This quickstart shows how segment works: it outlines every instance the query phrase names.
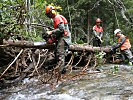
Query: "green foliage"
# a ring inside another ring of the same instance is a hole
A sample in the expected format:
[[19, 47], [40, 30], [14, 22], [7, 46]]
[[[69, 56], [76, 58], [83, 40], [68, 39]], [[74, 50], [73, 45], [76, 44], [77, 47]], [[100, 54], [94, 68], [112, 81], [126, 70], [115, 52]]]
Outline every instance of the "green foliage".
[[[133, 43], [132, 36], [133, 38], [133, 29], [130, 24], [126, 22], [122, 16], [121, 12], [117, 5], [114, 6], [107, 0], [60, 0], [1, 0], [0, 3], [0, 37], [4, 38], [8, 38], [12, 35], [18, 34], [23, 36], [25, 39], [38, 41], [42, 41], [42, 34], [46, 31], [44, 31], [43, 27], [32, 27], [29, 25], [24, 25], [24, 23], [37, 23], [46, 25], [51, 26], [53, 25], [51, 19], [47, 18], [45, 15], [45, 6], [49, 5], [50, 4], [54, 6], [56, 8], [57, 12], [65, 16], [68, 20], [71, 32], [72, 32], [72, 40], [75, 40], [73, 41], [81, 44], [87, 42], [87, 36], [91, 36], [89, 37], [91, 40], [92, 28], [94, 24], [95, 26], [95, 20], [98, 16], [99, 17], [103, 20], [102, 25], [104, 29], [104, 36], [103, 41], [104, 39], [104, 45], [112, 45], [116, 39], [114, 37], [113, 32], [117, 27], [118, 29], [117, 21], [123, 33], [127, 35], [132, 43]], [[133, 6], [133, 1], [131, 0], [121, 0], [123, 3], [126, 9], [127, 9], [125, 13], [126, 17], [130, 20], [132, 20], [133, 16], [133, 9], [132, 4]], [[27, 7], [26, 2], [26, 1], [30, 1], [29, 7]], [[110, 0], [113, 4], [114, 4], [114, 0]], [[114, 10], [113, 6], [114, 7], [116, 8]]]
[[40, 42], [45, 40], [40, 36], [39, 35], [35, 37], [32, 37], [33, 41], [38, 42], [36, 41], [40, 41]]
[[83, 44], [84, 43], [83, 40], [82, 41], [79, 37], [76, 41], [77, 44]]
[[107, 54], [104, 52], [97, 52], [96, 55], [96, 57], [98, 65], [104, 64], [103, 63], [104, 54], [105, 55]]
[[17, 4], [17, 2], [8, 0], [2, 0], [0, 4], [0, 8], [1, 14], [0, 12], [1, 18], [0, 26], [1, 26], [0, 32], [1, 36], [4, 36], [2, 37], [7, 39], [13, 34], [19, 34], [20, 30], [22, 30], [22, 29], [21, 25], [18, 24], [21, 24], [24, 20], [24, 16], [21, 14], [24, 14], [24, 8], [22, 7], [23, 3], [24, 2], [20, 2], [20, 4]]
[[114, 65], [114, 66], [111, 70], [112, 75], [113, 74], [117, 74], [119, 70], [119, 66], [118, 65]]
[[119, 65], [116, 65], [112, 66], [108, 74], [110, 75], [114, 75], [118, 74], [119, 70]]

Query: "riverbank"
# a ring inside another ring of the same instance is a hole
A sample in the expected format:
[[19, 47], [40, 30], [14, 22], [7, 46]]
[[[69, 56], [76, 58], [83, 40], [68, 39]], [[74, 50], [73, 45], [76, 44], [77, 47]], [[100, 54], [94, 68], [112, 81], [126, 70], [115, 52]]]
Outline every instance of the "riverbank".
[[36, 78], [30, 78], [32, 79], [26, 78], [24, 79], [21, 84], [19, 84], [16, 86], [12, 86], [9, 88], [7, 88], [0, 90], [0, 99], [7, 100], [133, 100], [133, 73], [131, 67], [133, 67], [133, 66], [122, 65], [118, 65], [112, 64], [110, 65], [106, 64], [108, 65], [104, 65], [97, 68], [100, 69], [100, 72], [96, 71], [93, 71], [93, 74], [91, 70], [88, 70], [87, 72], [88, 74], [82, 76], [74, 79], [72, 80], [68, 80], [61, 82], [60, 82], [56, 85], [54, 90], [53, 91], [50, 84], [44, 84], [41, 82]]

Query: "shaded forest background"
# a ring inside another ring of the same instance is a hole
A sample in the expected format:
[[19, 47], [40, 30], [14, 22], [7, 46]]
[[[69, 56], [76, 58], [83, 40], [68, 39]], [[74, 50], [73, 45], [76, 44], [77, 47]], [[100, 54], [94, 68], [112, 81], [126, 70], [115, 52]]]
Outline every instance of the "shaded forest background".
[[90, 43], [92, 38], [92, 28], [95, 23], [95, 18], [100, 17], [102, 21], [102, 26], [104, 29], [104, 46], [107, 45], [111, 45], [113, 44], [115, 40], [113, 35], [113, 31], [117, 28], [120, 28], [123, 32], [124, 34], [128, 36], [132, 44], [133, 44], [133, 8], [133, 0], [1, 0], [0, 3], [0, 40], [4, 39], [9, 40], [7, 39], [11, 39], [15, 40], [20, 38], [21, 39], [32, 41], [46, 41], [42, 38], [42, 34], [43, 34], [48, 30], [44, 25], [48, 26], [53, 27], [52, 20], [46, 17], [45, 12], [45, 6], [50, 4], [54, 6], [55, 7], [57, 12], [63, 15], [68, 19], [70, 28], [72, 35], [72, 39], [73, 43], [79, 43], [77, 44], [86, 43]]

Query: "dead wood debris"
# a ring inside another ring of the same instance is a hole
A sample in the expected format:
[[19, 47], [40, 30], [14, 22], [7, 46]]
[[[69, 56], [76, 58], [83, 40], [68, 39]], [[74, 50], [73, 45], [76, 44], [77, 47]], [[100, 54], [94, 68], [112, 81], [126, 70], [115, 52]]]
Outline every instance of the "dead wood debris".
[[[65, 75], [61, 75], [59, 72], [59, 70], [60, 66], [56, 66], [56, 64], [54, 56], [54, 52], [47, 49], [41, 49], [29, 48], [25, 48], [21, 49], [16, 47], [10, 47], [6, 48], [2, 47], [3, 49], [1, 54], [6, 54], [1, 56], [2, 57], [6, 56], [5, 59], [8, 58], [13, 58], [11, 59], [7, 59], [9, 63], [8, 65], [0, 66], [0, 73], [1, 71], [0, 78], [0, 82], [3, 81], [10, 83], [20, 82], [21, 81], [25, 78], [28, 77], [32, 77], [37, 76], [39, 80], [43, 83], [48, 83], [52, 85], [58, 84], [59, 81], [70, 80], [76, 79], [81, 76], [86, 75], [86, 70], [90, 67], [96, 68], [97, 64], [98, 65], [95, 53], [88, 53], [83, 51], [77, 52], [71, 51], [73, 52], [69, 53], [69, 56], [66, 56], [68, 60], [68, 62], [66, 62], [67, 73]], [[78, 68], [78, 69], [76, 73], [72, 73], [74, 68]], [[80, 65], [81, 63], [82, 67], [80, 67]], [[78, 59], [80, 60], [77, 60]]]

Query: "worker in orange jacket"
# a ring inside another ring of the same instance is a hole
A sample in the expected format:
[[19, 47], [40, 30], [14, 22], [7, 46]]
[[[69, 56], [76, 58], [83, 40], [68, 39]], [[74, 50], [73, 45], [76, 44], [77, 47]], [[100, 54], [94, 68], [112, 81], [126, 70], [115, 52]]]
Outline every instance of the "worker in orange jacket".
[[[71, 32], [70, 32], [67, 19], [62, 15], [56, 13], [55, 8], [53, 6], [49, 5], [50, 6], [46, 6], [46, 9], [45, 7], [47, 17], [52, 18], [52, 19], [54, 23], [54, 30], [50, 31], [47, 31], [47, 34], [50, 35], [51, 35], [51, 38], [48, 39], [47, 43], [56, 43], [56, 48], [55, 50], [56, 54], [56, 58], [57, 62], [60, 67], [60, 71], [63, 75], [66, 72], [65, 67], [65, 52], [67, 48], [68, 48], [71, 43]], [[53, 38], [52, 36], [53, 35]]]
[[101, 21], [102, 22], [100, 18], [97, 18], [96, 21], [96, 25], [93, 26], [93, 33], [94, 37], [93, 40], [93, 46], [96, 46], [101, 47], [102, 45], [102, 41], [103, 43], [102, 39], [103, 33], [103, 29], [100, 25]]
[[120, 50], [123, 56], [123, 60], [125, 60], [125, 57], [127, 57], [129, 61], [129, 64], [132, 65], [133, 63], [133, 56], [131, 50], [130, 51], [131, 46], [130, 42], [128, 38], [129, 37], [127, 37], [124, 35], [123, 35], [121, 30], [120, 29], [116, 29], [114, 32], [114, 34], [117, 38], [118, 36], [118, 43], [114, 44], [111, 48], [111, 51], [113, 51], [117, 49], [118, 48], [120, 48]]

